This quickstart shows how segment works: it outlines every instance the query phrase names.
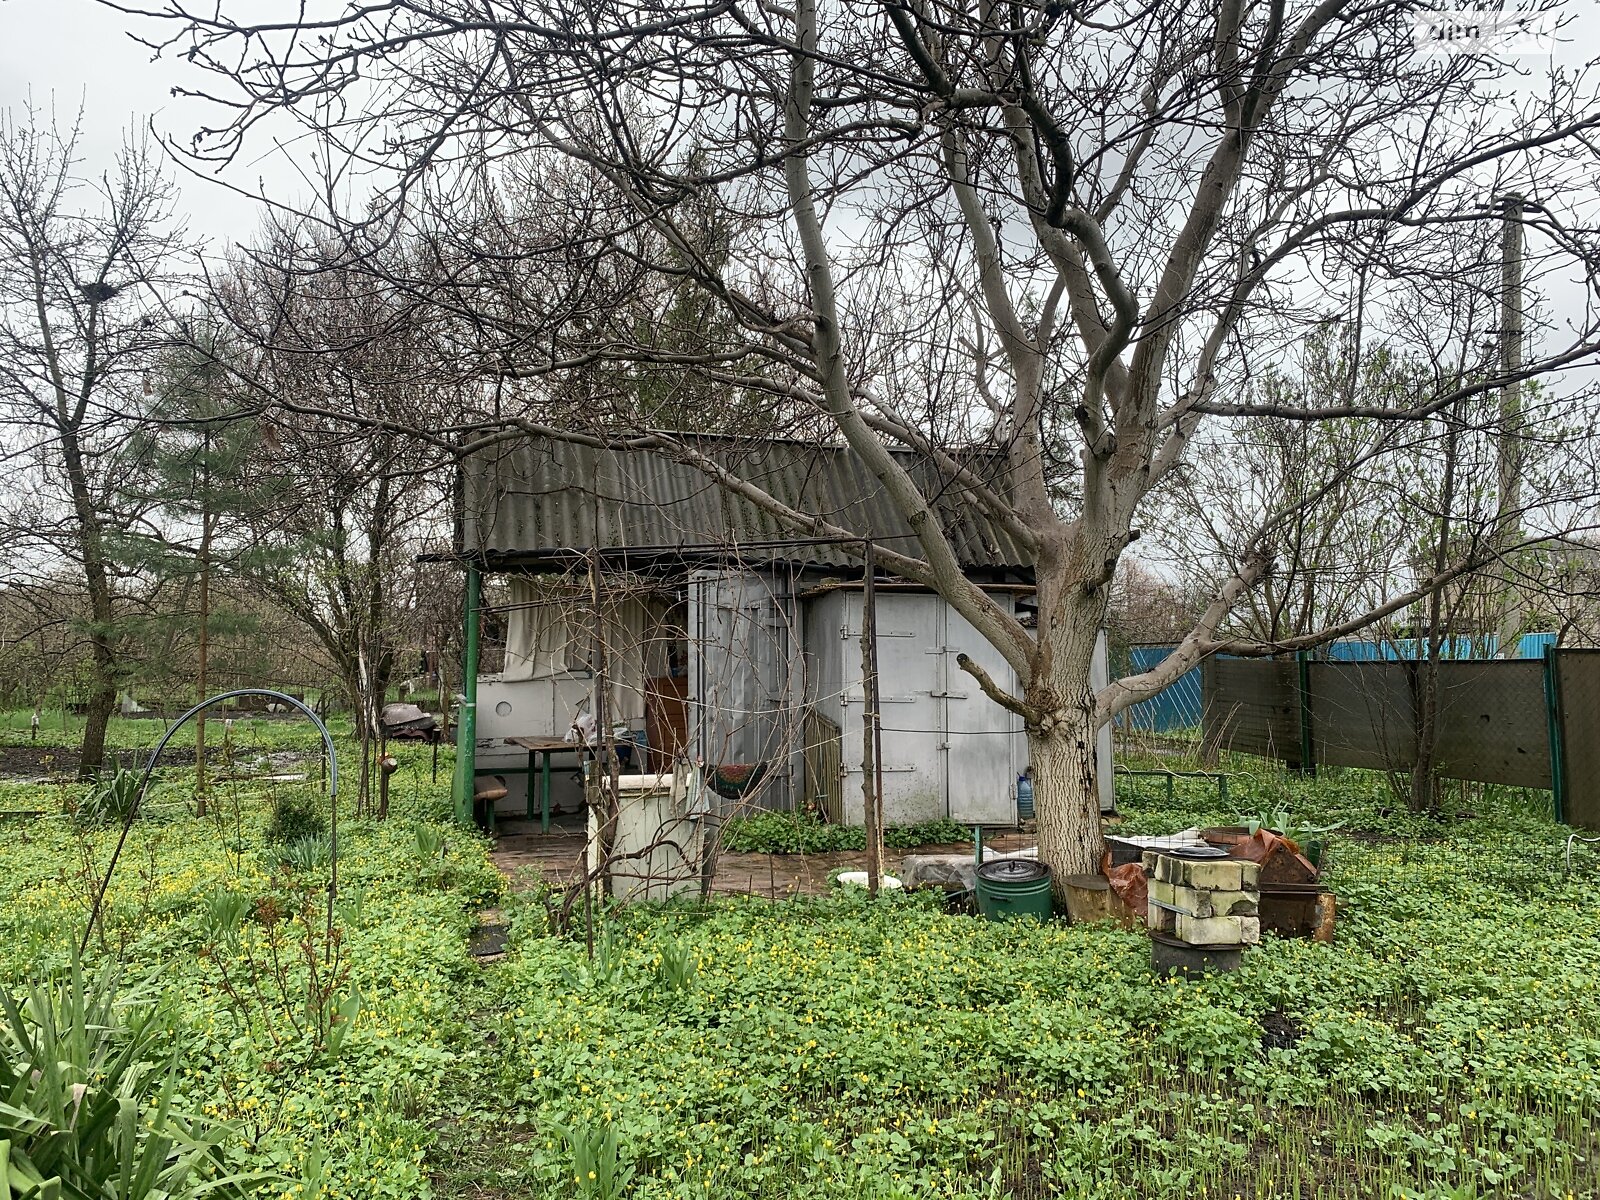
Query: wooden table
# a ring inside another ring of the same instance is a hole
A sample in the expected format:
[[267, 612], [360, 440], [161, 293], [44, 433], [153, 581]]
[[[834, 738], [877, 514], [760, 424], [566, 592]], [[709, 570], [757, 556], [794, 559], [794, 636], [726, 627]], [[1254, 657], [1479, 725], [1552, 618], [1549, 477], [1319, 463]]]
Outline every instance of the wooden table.
[[541, 799], [539, 807], [542, 833], [550, 830], [551, 758], [555, 753], [568, 752], [582, 754], [587, 748], [581, 743], [550, 736], [522, 736], [506, 738], [508, 743], [528, 751], [526, 802], [526, 816], [530, 821], [534, 815], [534, 779], [537, 759], [542, 759], [540, 795]]

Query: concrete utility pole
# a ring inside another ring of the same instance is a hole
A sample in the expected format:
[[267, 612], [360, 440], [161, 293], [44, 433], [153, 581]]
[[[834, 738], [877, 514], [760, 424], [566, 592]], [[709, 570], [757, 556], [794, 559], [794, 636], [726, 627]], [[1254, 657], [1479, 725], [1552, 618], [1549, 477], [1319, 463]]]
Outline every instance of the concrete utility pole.
[[1521, 383], [1516, 377], [1523, 370], [1525, 349], [1523, 268], [1524, 252], [1523, 214], [1529, 207], [1519, 193], [1506, 192], [1496, 202], [1501, 212], [1500, 368], [1507, 380], [1501, 387], [1497, 460], [1497, 514], [1494, 535], [1496, 551], [1502, 556], [1498, 579], [1491, 581], [1493, 630], [1499, 657], [1516, 657], [1523, 619], [1514, 576], [1505, 559], [1521, 538], [1522, 475], [1524, 458]]

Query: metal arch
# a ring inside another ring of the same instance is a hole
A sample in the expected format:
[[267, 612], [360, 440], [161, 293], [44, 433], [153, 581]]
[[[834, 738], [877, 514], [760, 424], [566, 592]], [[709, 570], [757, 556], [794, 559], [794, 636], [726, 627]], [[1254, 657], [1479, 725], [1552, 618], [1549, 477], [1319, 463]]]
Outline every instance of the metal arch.
[[85, 952], [133, 821], [136, 817], [159, 757], [177, 730], [198, 713], [222, 701], [248, 695], [268, 697], [292, 706], [311, 719], [321, 735], [329, 764], [330, 834], [330, 878], [328, 890], [328, 920], [331, 928], [333, 908], [337, 892], [338, 840], [337, 798], [338, 768], [333, 740], [324, 722], [301, 700], [276, 690], [259, 688], [243, 688], [220, 693], [201, 701], [183, 713], [168, 727], [153, 749], [142, 774], [133, 802], [130, 806], [105, 875], [97, 892], [79, 948], [80, 958]]

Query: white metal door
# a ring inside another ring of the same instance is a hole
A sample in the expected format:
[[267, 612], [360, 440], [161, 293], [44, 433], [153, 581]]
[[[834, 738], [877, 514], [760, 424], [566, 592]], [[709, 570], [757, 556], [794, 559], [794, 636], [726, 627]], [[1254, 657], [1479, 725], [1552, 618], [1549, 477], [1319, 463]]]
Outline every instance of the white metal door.
[[998, 650], [958, 612], [946, 605], [943, 641], [946, 684], [945, 695], [946, 709], [949, 812], [952, 820], [973, 824], [1011, 824], [1015, 821], [1014, 785], [1021, 766], [1017, 760], [1023, 732], [1020, 719], [984, 695], [975, 678], [958, 665], [957, 656], [964, 653], [1001, 687], [1012, 691], [1014, 680], [1012, 669]]
[[759, 801], [763, 806], [782, 806], [789, 797], [791, 723], [799, 710], [791, 693], [794, 667], [788, 613], [770, 578], [754, 573], [709, 573], [696, 574], [690, 581], [688, 622], [692, 642], [690, 695], [693, 706], [693, 733], [698, 755], [707, 765], [766, 763], [768, 783], [761, 789]]
[[[937, 646], [942, 601], [937, 596], [900, 592], [881, 592], [877, 597], [877, 649], [882, 728], [884, 808], [886, 824], [903, 824], [936, 819], [946, 814], [941, 660], [930, 649]], [[863, 598], [858, 591], [850, 595], [843, 653], [851, 669], [846, 671], [844, 753], [847, 765], [845, 789], [861, 792], [861, 742], [865, 697], [859, 642], [862, 628]]]

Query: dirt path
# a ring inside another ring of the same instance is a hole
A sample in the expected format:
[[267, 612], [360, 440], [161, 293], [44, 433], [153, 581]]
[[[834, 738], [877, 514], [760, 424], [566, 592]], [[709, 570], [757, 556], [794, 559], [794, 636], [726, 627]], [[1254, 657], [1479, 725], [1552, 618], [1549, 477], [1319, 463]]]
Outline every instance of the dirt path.
[[[31, 781], [49, 781], [59, 778], [75, 779], [80, 756], [79, 748], [29, 743], [17, 745], [0, 745], [0, 778]], [[149, 749], [107, 749], [107, 761], [126, 768], [141, 767], [149, 756]], [[169, 765], [192, 765], [195, 760], [193, 747], [171, 747], [164, 753], [163, 763]]]

